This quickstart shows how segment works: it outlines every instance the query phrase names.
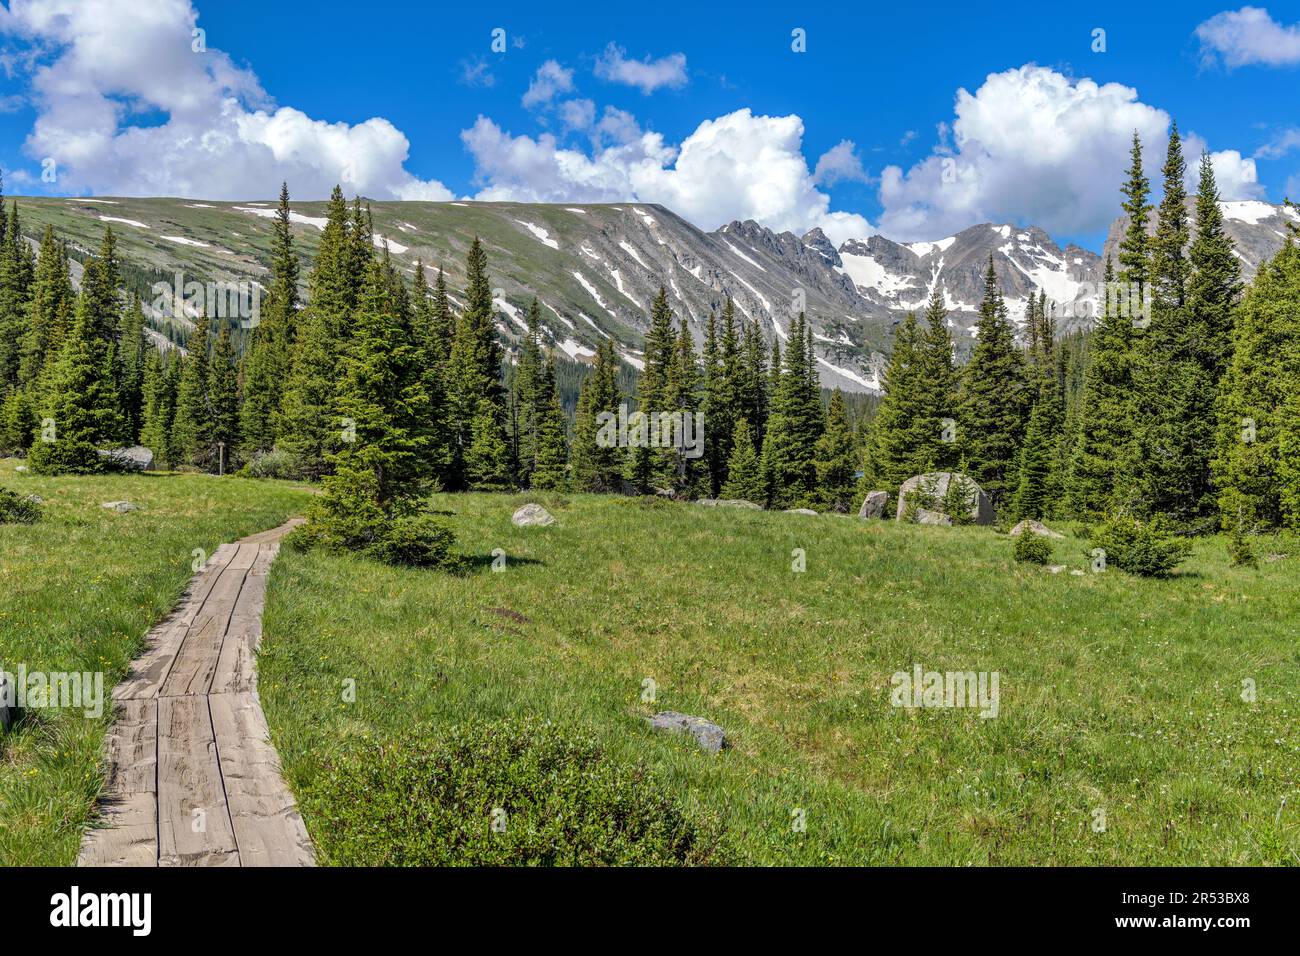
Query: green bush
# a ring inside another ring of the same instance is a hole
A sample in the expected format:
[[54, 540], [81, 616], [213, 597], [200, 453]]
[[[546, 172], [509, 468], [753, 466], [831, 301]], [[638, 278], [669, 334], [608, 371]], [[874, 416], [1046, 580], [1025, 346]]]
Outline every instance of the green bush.
[[1170, 535], [1159, 521], [1145, 522], [1130, 514], [1119, 514], [1111, 517], [1095, 528], [1092, 537], [1092, 546], [1104, 550], [1106, 566], [1114, 566], [1136, 575], [1158, 577], [1169, 575], [1190, 553], [1192, 549], [1190, 541]]
[[1052, 546], [1050, 541], [1047, 537], [1031, 531], [1025, 531], [1014, 538], [1013, 555], [1015, 561], [1040, 565], [1046, 565], [1052, 556]]
[[948, 487], [941, 501], [940, 510], [951, 518], [955, 525], [970, 525], [975, 520], [971, 513], [976, 503], [976, 491], [971, 481], [963, 476], [956, 476], [949, 480]]
[[8, 489], [0, 488], [0, 523], [31, 524], [39, 520], [40, 516], [40, 509], [37, 503]]
[[456, 563], [453, 551], [456, 539], [453, 532], [428, 512], [398, 517], [391, 522], [367, 549], [369, 555], [388, 564], [421, 567], [451, 567]]
[[300, 465], [297, 457], [285, 450], [278, 448], [256, 454], [239, 472], [240, 476], [261, 479], [294, 479], [299, 477]]
[[355, 744], [330, 759], [300, 794], [324, 863], [353, 866], [688, 865], [718, 863], [721, 827], [684, 809], [646, 769], [612, 760], [588, 732], [562, 728], [535, 719], [488, 722], [474, 721], [446, 728], [419, 727], [399, 740]]
[[1248, 537], [1238, 523], [1229, 532], [1228, 550], [1231, 566], [1238, 567], [1258, 567], [1258, 558]]

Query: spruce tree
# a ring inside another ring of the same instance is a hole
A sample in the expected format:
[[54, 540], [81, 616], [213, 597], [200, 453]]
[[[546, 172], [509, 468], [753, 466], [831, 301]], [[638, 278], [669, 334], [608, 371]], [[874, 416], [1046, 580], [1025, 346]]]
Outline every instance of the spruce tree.
[[135, 294], [122, 316], [117, 353], [116, 385], [124, 426], [123, 441], [129, 444], [137, 444], [143, 425], [143, 380], [147, 355], [149, 348], [144, 333], [145, 319], [139, 295]]
[[821, 410], [819, 394], [809, 392], [815, 388], [815, 372], [809, 369], [811, 333], [803, 313], [791, 321], [783, 371], [775, 387], [762, 451], [763, 472], [769, 488], [768, 502], [773, 507], [798, 506], [813, 503], [816, 478], [813, 450], [821, 431]]
[[487, 256], [476, 236], [467, 256], [466, 308], [457, 320], [449, 361], [450, 416], [453, 426], [453, 453], [451, 473], [453, 487], [462, 488], [472, 484], [504, 487], [511, 484], [503, 392], [501, 381], [501, 355], [495, 332], [492, 296], [487, 270]]
[[621, 398], [617, 382], [617, 356], [612, 342], [606, 338], [598, 345], [593, 367], [580, 391], [575, 420], [571, 462], [574, 490], [598, 493], [608, 493], [620, 490], [622, 479], [622, 454], [607, 422], [618, 415]]
[[23, 342], [28, 326], [28, 314], [31, 296], [32, 271], [30, 253], [21, 233], [17, 204], [13, 205], [7, 222], [0, 196], [0, 292], [0, 390], [18, 385]]
[[1219, 490], [1219, 509], [1223, 526], [1228, 529], [1241, 522], [1246, 528], [1277, 529], [1288, 525], [1288, 477], [1296, 470], [1283, 462], [1291, 447], [1294, 423], [1285, 416], [1294, 409], [1293, 396], [1300, 391], [1300, 364], [1294, 344], [1300, 340], [1300, 247], [1290, 238], [1274, 258], [1259, 269], [1237, 312], [1233, 333], [1234, 351], [1219, 394], [1213, 473]]
[[1023, 437], [1030, 400], [1022, 354], [1015, 344], [1013, 332], [990, 255], [977, 329], [978, 338], [965, 375], [959, 424], [959, 441], [964, 460], [964, 471], [983, 488], [997, 507], [1009, 504], [1016, 487], [1016, 455]]
[[[307, 479], [319, 479], [329, 471], [327, 457], [343, 427], [334, 412], [334, 399], [341, 353], [346, 343], [347, 323], [354, 303], [348, 261], [348, 208], [337, 185], [329, 202], [326, 222], [308, 281], [309, 299], [303, 315], [298, 318], [298, 331], [292, 347], [291, 367], [275, 420], [276, 446], [290, 455], [296, 473]], [[245, 376], [245, 452], [263, 441], [266, 433], [260, 430], [260, 413], [249, 413], [250, 390], [247, 370]]]
[[175, 413], [177, 380], [169, 373], [175, 362], [165, 364], [160, 351], [150, 349], [147, 357], [143, 379], [143, 401], [142, 424], [139, 442], [153, 452], [156, 463], [170, 465], [175, 464], [170, 460], [171, 438], [171, 428]]
[[555, 357], [551, 354], [544, 364], [538, 385], [535, 412], [537, 435], [535, 458], [530, 477], [532, 487], [542, 490], [561, 490], [567, 485], [567, 467], [566, 426], [556, 379]]
[[1019, 460], [1018, 486], [1016, 490], [1013, 508], [1014, 516], [1020, 519], [1042, 519], [1047, 517], [1052, 503], [1051, 494], [1051, 485], [1054, 456], [1053, 441], [1055, 437], [1049, 420], [1051, 413], [1047, 402], [1040, 402], [1035, 405], [1031, 414]]
[[540, 309], [538, 301], [534, 296], [528, 312], [526, 334], [512, 380], [511, 397], [511, 413], [514, 455], [517, 462], [519, 484], [525, 487], [529, 486], [539, 450], [539, 433], [541, 421], [541, 405], [543, 401], [549, 403], [549, 394], [544, 399], [541, 393], [541, 382], [543, 374], [543, 361], [540, 344]]
[[959, 377], [954, 363], [952, 338], [947, 325], [947, 311], [943, 295], [936, 285], [927, 306], [924, 328], [919, 331], [916, 344], [916, 405], [908, 432], [915, 445], [916, 454], [913, 459], [919, 471], [950, 471], [958, 465], [956, 434]]
[[233, 470], [233, 464], [237, 459], [240, 430], [240, 412], [238, 380], [230, 324], [223, 324], [215, 345], [208, 371], [208, 405], [211, 413], [210, 440], [215, 447], [218, 458], [214, 458], [214, 464], [228, 471]]
[[243, 454], [249, 457], [268, 451], [275, 445], [277, 434], [277, 419], [293, 362], [293, 351], [296, 335], [299, 267], [290, 228], [289, 196], [286, 182], [282, 186], [273, 224], [271, 259], [271, 282], [265, 305], [259, 308], [258, 323], [252, 332], [244, 367], [244, 399], [241, 422]]
[[754, 445], [754, 434], [746, 418], [742, 418], [735, 424], [733, 446], [727, 469], [727, 478], [720, 492], [721, 498], [733, 500], [739, 499], [762, 505], [767, 496], [762, 466]]
[[[76, 301], [71, 282], [66, 249], [63, 243], [55, 239], [52, 228], [47, 225], [39, 250], [32, 286], [27, 325], [20, 351], [18, 382], [25, 387], [35, 387], [46, 365], [57, 357], [64, 333], [72, 322]], [[87, 331], [93, 337], [93, 327]]]
[[1147, 200], [1150, 192], [1149, 182], [1144, 173], [1142, 159], [1142, 146], [1136, 129], [1133, 135], [1130, 155], [1131, 159], [1126, 181], [1121, 190], [1125, 198], [1122, 207], [1128, 218], [1128, 224], [1120, 246], [1118, 279], [1123, 282], [1136, 284], [1139, 297], [1145, 293], [1149, 264], [1149, 240], [1147, 229], [1151, 208]]
[[633, 424], [628, 427], [630, 435], [639, 434], [640, 438], [630, 441], [625, 475], [638, 493], [649, 493], [658, 484], [671, 484], [675, 463], [672, 448], [650, 447], [658, 444], [657, 429], [652, 427], [660, 413], [671, 411], [665, 403], [671, 370], [677, 362], [676, 341], [673, 331], [673, 314], [668, 304], [666, 291], [662, 285], [651, 307], [650, 326], [645, 337], [645, 367], [638, 382], [637, 397], [637, 411], [642, 418], [640, 429]]
[[207, 470], [215, 464], [211, 410], [208, 402], [209, 334], [209, 319], [201, 314], [195, 321], [195, 326], [187, 341], [187, 358], [182, 367], [177, 390], [176, 410], [171, 433], [171, 438], [177, 457], [174, 463], [192, 465]]
[[825, 509], [843, 513], [850, 511], [855, 490], [856, 448], [842, 393], [837, 387], [833, 392], [827, 413], [826, 428], [814, 447], [814, 461], [817, 499]]
[[[884, 393], [871, 424], [864, 455], [864, 484], [871, 489], [887, 490], [893, 496], [905, 480], [924, 471], [927, 463], [927, 446], [916, 439], [928, 437], [929, 431], [922, 403], [922, 348], [915, 316], [910, 312], [895, 328], [893, 346], [883, 383]], [[922, 423], [922, 433], [919, 437], [914, 430], [918, 422]]]

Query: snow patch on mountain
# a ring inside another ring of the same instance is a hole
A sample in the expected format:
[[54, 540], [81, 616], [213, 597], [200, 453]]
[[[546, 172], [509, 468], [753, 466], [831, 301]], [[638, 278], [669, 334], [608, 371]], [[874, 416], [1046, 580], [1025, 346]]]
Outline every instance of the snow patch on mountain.
[[526, 228], [531, 234], [541, 242], [553, 249], [559, 250], [559, 245], [557, 241], [551, 238], [548, 230], [534, 223], [516, 219], [515, 221]]

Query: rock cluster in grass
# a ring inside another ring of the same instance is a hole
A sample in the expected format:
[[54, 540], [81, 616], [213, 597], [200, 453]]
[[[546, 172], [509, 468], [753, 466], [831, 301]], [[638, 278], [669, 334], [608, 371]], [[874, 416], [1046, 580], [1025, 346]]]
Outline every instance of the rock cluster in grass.
[[935, 472], [914, 476], [904, 481], [899, 490], [896, 520], [901, 521], [906, 520], [910, 495], [922, 495], [921, 510], [942, 510], [951, 486], [957, 481], [959, 489], [963, 489], [969, 497], [969, 513], [963, 516], [969, 523], [988, 526], [995, 523], [995, 514], [991, 499], [975, 481], [963, 474], [947, 472]]
[[1063, 539], [1064, 535], [1049, 528], [1037, 520], [1031, 519], [1023, 519], [1014, 526], [1008, 533], [1012, 536], [1018, 536], [1024, 533], [1029, 532], [1050, 538]]
[[530, 503], [524, 505], [515, 511], [512, 517], [512, 522], [516, 527], [549, 526], [554, 524], [556, 520], [550, 512], [539, 504]]
[[860, 508], [858, 515], [859, 519], [878, 519], [883, 518], [888, 499], [888, 493], [880, 490], [874, 490], [867, 493]]
[[144, 471], [153, 469], [154, 457], [152, 450], [144, 446], [134, 446], [100, 450], [96, 453], [102, 458], [110, 469], [124, 471]]
[[711, 753], [718, 753], [726, 744], [725, 732], [722, 727], [703, 718], [672, 711], [663, 711], [647, 719], [654, 730], [673, 733], [688, 733], [693, 736], [701, 749]]
[[758, 510], [762, 510], [760, 505], [754, 503], [743, 499], [713, 499], [704, 498], [696, 500], [695, 504], [713, 507], [725, 507]]
[[101, 505], [102, 508], [113, 511], [117, 513], [127, 513], [137, 510], [137, 506], [130, 502], [125, 500], [117, 501], [103, 502]]
[[814, 510], [806, 508], [794, 508], [792, 509], [787, 509], [787, 513], [798, 514], [811, 516], [815, 516], [819, 513]]

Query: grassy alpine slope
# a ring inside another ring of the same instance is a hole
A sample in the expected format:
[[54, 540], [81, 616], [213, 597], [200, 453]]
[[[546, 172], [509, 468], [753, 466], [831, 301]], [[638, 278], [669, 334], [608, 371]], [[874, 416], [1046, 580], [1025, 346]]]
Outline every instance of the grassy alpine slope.
[[[513, 528], [509, 516], [525, 497], [465, 495], [438, 498], [476, 567], [462, 578], [286, 549], [273, 569], [259, 670], [261, 692], [273, 736], [323, 862], [345, 861], [349, 826], [379, 826], [333, 789], [326, 768], [354, 747], [404, 743], [415, 726], [535, 715], [591, 733], [612, 757], [651, 769], [683, 805], [716, 815], [727, 828], [719, 860], [767, 864], [1300, 864], [1299, 650], [1300, 556], [1262, 563], [1258, 571], [1230, 567], [1223, 539], [1204, 539], [1174, 579], [1146, 581], [1117, 571], [1077, 576], [1012, 563], [1010, 540], [983, 528], [931, 528], [833, 517], [708, 509], [654, 500], [581, 496], [541, 498], [559, 519], [553, 528]], [[973, 710], [891, 708], [891, 674], [925, 669], [1000, 672], [999, 716], [983, 720]], [[734, 748], [710, 757], [688, 739], [651, 734], [641, 717], [665, 708], [704, 716], [725, 726]], [[1087, 568], [1086, 541], [1055, 541], [1055, 561]], [[509, 558], [505, 571], [493, 573], [489, 557], [499, 547]], [[791, 571], [794, 548], [806, 550], [806, 572]], [[641, 702], [646, 677], [658, 687], [655, 703]], [[1256, 703], [1241, 699], [1247, 678], [1257, 687]], [[348, 680], [355, 681], [355, 703], [343, 699]], [[791, 825], [803, 809], [806, 831]]]
[[[0, 525], [0, 667], [13, 673], [21, 663], [31, 672], [103, 671], [104, 717], [88, 720], [80, 710], [30, 710], [9, 734], [0, 736], [0, 865], [71, 865], [102, 782], [100, 762], [112, 687], [122, 678], [150, 626], [172, 609], [191, 576], [195, 548], [209, 555], [218, 545], [276, 525], [305, 508], [309, 492], [294, 485], [198, 475], [160, 475], [45, 478], [16, 472], [17, 460], [0, 460], [0, 486], [45, 498], [42, 519], [35, 525]], [[102, 501], [130, 500], [139, 510], [121, 515], [101, 508]]]

